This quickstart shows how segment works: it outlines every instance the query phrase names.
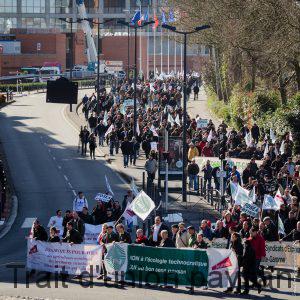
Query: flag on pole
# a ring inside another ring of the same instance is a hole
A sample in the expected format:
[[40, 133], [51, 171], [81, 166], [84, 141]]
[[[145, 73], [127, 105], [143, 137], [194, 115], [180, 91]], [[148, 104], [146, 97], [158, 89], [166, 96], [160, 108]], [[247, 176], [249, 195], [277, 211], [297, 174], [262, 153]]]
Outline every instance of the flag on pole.
[[107, 122], [108, 116], [106, 109], [104, 114], [103, 125], [106, 126], [107, 126]]
[[170, 9], [169, 12], [169, 22], [175, 22], [175, 18], [173, 9]]
[[254, 200], [249, 196], [250, 192], [246, 189], [245, 189], [239, 185], [238, 184], [236, 194], [234, 200], [236, 205], [240, 205], [243, 206], [247, 203], [252, 204], [252, 200]]
[[278, 206], [279, 208], [282, 204], [286, 204], [284, 202], [284, 200], [280, 191], [280, 189], [278, 189], [275, 195], [274, 199]]
[[264, 151], [263, 157], [266, 157], [267, 156], [269, 152], [269, 148], [268, 143], [266, 143]]
[[159, 136], [153, 124], [150, 128], [151, 132], [152, 130], [153, 135], [158, 137]]
[[168, 122], [172, 124], [170, 125], [173, 126], [174, 122], [174, 120], [170, 113], [168, 113]]
[[132, 202], [131, 204], [131, 208], [134, 213], [144, 221], [149, 215], [155, 207], [155, 204], [151, 198], [143, 191], [141, 191]]
[[114, 194], [109, 183], [107, 176], [105, 174], [105, 178], [107, 190], [113, 197], [114, 195]]
[[284, 139], [281, 144], [280, 149], [279, 151], [281, 155], [284, 153], [284, 147], [285, 149], [284, 144]]
[[154, 22], [155, 22], [152, 27], [153, 30], [157, 30], [156, 29], [159, 25], [159, 21], [155, 13], [154, 16]]
[[132, 177], [131, 183], [130, 187], [131, 186], [132, 193], [133, 191], [134, 196], [137, 196], [139, 193], [139, 191], [135, 183], [133, 178]]
[[132, 203], [130, 203], [128, 202], [126, 207], [122, 215], [124, 218], [126, 222], [127, 226], [129, 226], [129, 227], [133, 224], [134, 220], [135, 214], [132, 210]]
[[207, 142], [210, 142], [212, 140], [213, 136], [213, 134], [212, 129], [211, 129], [207, 138]]
[[113, 128], [114, 130], [114, 126], [112, 123], [108, 129], [105, 134], [105, 139], [107, 136], [108, 135], [112, 132]]
[[140, 11], [136, 11], [136, 12], [131, 20], [131, 24], [134, 25], [141, 19], [141, 12]]
[[256, 201], [256, 197], [255, 186], [252, 187], [254, 188], [250, 191], [249, 196], [249, 198], [251, 198], [253, 203], [257, 202]]
[[136, 128], [136, 132], [139, 137], [140, 135], [140, 130], [139, 123], [137, 120]]
[[289, 140], [292, 141], [293, 141], [293, 139], [291, 131], [289, 133]]
[[284, 235], [285, 235], [285, 232], [284, 225], [280, 216], [279, 215], [278, 213], [278, 233]]
[[280, 205], [279, 207], [278, 204], [275, 200], [271, 195], [265, 194], [264, 196], [264, 200], [262, 206], [262, 210], [274, 210], [276, 211], [280, 209]]
[[167, 23], [166, 16], [164, 11], [162, 11], [161, 16], [161, 18], [162, 24], [166, 24]]
[[250, 147], [251, 146], [251, 142], [252, 138], [251, 139], [251, 134], [249, 131], [247, 134], [246, 132], [245, 140], [247, 147]]
[[273, 144], [275, 144], [276, 140], [276, 137], [272, 128], [270, 128], [270, 138]]
[[175, 119], [175, 123], [179, 125], [180, 126], [181, 125], [180, 122], [179, 114], [177, 114]]
[[138, 20], [138, 25], [141, 26], [143, 22], [149, 21], [148, 20], [148, 11], [146, 11], [143, 15], [142, 13], [140, 20]]
[[230, 181], [230, 187], [231, 195], [232, 199], [235, 199], [238, 187], [238, 184], [234, 183], [235, 182]]

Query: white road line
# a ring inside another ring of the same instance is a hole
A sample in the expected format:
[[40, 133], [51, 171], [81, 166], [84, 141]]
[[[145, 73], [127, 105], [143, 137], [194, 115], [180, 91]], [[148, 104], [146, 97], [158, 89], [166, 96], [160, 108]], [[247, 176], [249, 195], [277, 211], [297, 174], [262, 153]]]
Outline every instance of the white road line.
[[57, 160], [56, 159], [53, 155], [52, 159], [53, 157], [53, 160]]
[[72, 191], [75, 197], [76, 196], [78, 195], [76, 193], [75, 190], [72, 190]]
[[73, 187], [69, 181], [68, 183], [69, 186], [72, 190], [73, 188]]
[[67, 176], [65, 174], [64, 177], [67, 182], [69, 182], [69, 180]]
[[57, 165], [58, 169], [62, 169], [62, 168], [59, 164], [58, 167]]
[[25, 218], [25, 219], [21, 227], [22, 228], [31, 228], [33, 223], [37, 218], [32, 217], [30, 218]]

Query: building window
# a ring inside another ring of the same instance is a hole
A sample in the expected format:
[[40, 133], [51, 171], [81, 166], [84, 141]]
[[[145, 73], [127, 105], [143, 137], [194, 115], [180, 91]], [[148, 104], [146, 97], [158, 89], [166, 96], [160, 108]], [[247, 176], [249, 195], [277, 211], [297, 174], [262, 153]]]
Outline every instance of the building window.
[[16, 13], [17, 11], [17, 0], [0, 0], [0, 13]]
[[22, 28], [46, 28], [45, 18], [22, 18]]
[[21, 9], [22, 13], [45, 13], [45, 0], [22, 0], [22, 5]]
[[71, 13], [72, 11], [72, 0], [50, 0], [50, 13], [64, 14]]
[[104, 0], [104, 13], [123, 13], [123, 11], [125, 8], [125, 0]]
[[9, 33], [11, 28], [16, 28], [17, 24], [17, 19], [15, 18], [0, 18], [0, 32], [3, 33]]
[[100, 1], [92, 0], [84, 0], [85, 5], [87, 13], [94, 14], [98, 13], [98, 2]]
[[153, 1], [145, 0], [131, 0], [130, 3], [130, 9], [131, 13], [132, 13], [137, 10], [140, 10], [140, 6], [142, 9], [142, 13], [143, 13], [148, 10], [148, 6], [151, 12], [151, 2]]

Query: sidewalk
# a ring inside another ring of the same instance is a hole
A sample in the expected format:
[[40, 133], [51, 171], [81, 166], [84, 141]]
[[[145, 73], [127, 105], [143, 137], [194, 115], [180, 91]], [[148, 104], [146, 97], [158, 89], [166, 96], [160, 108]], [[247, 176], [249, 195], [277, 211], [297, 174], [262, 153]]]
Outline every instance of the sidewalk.
[[[183, 213], [183, 218], [188, 224], [199, 225], [201, 219], [207, 218], [213, 221], [219, 216], [218, 212], [214, 210], [212, 206], [209, 205], [205, 199], [195, 194], [188, 194], [187, 199], [187, 203], [182, 203], [181, 198], [182, 198], [181, 193], [182, 184], [180, 180], [169, 182], [170, 191], [169, 192], [169, 205], [168, 209], [169, 213]], [[143, 177], [144, 167], [146, 159], [142, 150], [140, 152], [141, 156], [137, 159], [136, 166], [129, 166], [126, 170], [123, 166], [123, 157], [120, 151], [118, 155], [110, 156], [109, 153], [109, 147], [105, 145], [104, 147], [97, 147], [96, 151], [96, 155], [105, 159], [108, 164], [120, 175], [123, 180], [130, 184], [132, 177], [137, 185], [141, 190], [143, 183]], [[192, 94], [187, 106], [188, 110], [192, 117], [194, 117], [198, 114], [202, 118], [210, 119], [211, 116], [207, 107], [206, 96], [203, 88], [201, 88], [199, 95], [199, 100], [195, 101], [194, 102]], [[65, 114], [77, 128], [79, 130], [80, 126], [85, 126], [86, 124], [82, 110], [80, 105], [77, 109], [73, 108], [73, 112], [69, 112], [68, 106], [66, 107]], [[79, 91], [79, 100], [86, 94], [90, 95], [93, 90], [86, 90], [84, 91]], [[88, 155], [86, 159], [90, 159]]]

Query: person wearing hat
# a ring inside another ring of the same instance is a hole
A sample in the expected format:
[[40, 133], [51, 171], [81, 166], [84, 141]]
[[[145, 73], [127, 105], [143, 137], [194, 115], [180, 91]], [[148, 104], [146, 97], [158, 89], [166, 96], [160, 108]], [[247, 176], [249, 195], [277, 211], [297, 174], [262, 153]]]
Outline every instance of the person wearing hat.
[[195, 231], [195, 227], [194, 226], [190, 226], [186, 229], [188, 230], [189, 238], [188, 243], [188, 247], [189, 247], [193, 248], [196, 243], [197, 239], [197, 235]]
[[188, 156], [188, 160], [191, 161], [196, 157], [199, 156], [199, 152], [197, 148], [195, 147], [194, 143], [191, 142], [189, 145]]

